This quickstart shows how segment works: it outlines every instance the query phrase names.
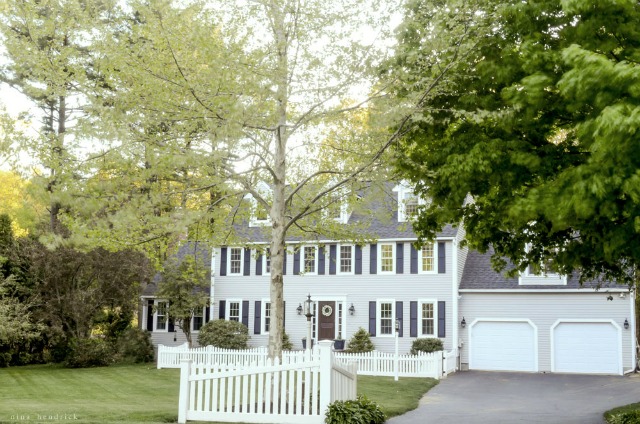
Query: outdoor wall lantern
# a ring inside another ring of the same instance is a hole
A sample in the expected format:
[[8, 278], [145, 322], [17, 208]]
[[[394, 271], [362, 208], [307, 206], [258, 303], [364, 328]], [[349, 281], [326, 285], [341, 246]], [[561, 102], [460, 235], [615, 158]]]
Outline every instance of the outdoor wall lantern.
[[174, 328], [174, 336], [173, 341], [176, 342], [177, 340], [177, 329]]
[[613, 296], [610, 294], [606, 297], [607, 301], [611, 301], [613, 300]]
[[298, 315], [302, 315], [302, 313], [303, 309], [301, 304], [299, 304], [299, 305], [296, 309]]
[[352, 315], [352, 317], [355, 313], [355, 308], [353, 304], [354, 303], [352, 303], [348, 310], [350, 315]]
[[466, 326], [466, 321], [464, 317], [462, 318], [464, 319], [462, 319], [460, 324], [462, 328], [465, 328]]
[[629, 324], [628, 319], [625, 319], [623, 326], [624, 326], [625, 330], [628, 330], [629, 328]]

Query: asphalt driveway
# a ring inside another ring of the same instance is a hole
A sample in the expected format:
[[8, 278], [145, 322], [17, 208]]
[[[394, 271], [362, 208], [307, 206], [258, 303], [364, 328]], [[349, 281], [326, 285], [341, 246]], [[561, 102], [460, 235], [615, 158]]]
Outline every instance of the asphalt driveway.
[[618, 406], [640, 401], [640, 374], [632, 374], [628, 376], [604, 376], [552, 374], [506, 373], [498, 372], [465, 371], [455, 373], [443, 380], [423, 397], [418, 408], [404, 415], [390, 419], [389, 424], [476, 424], [517, 423], [600, 424], [604, 422], [602, 415], [605, 411]]

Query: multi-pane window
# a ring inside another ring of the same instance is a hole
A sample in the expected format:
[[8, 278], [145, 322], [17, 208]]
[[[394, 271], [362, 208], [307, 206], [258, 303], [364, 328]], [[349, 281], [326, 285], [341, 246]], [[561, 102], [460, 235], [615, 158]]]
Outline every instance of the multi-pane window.
[[418, 207], [419, 203], [418, 197], [414, 195], [412, 191], [407, 191], [404, 194], [403, 202], [404, 200], [404, 211], [405, 219], [410, 219], [416, 215], [418, 211]]
[[242, 271], [242, 248], [229, 248], [229, 274], [234, 275], [240, 275]]
[[268, 333], [270, 329], [270, 314], [271, 306], [270, 302], [265, 302], [264, 305], [264, 333]]
[[420, 322], [421, 328], [421, 336], [435, 336], [435, 307], [434, 303], [430, 302], [425, 302], [421, 304]]
[[263, 262], [264, 260], [264, 270], [263, 274], [270, 274], [271, 266], [270, 252], [270, 248], [267, 248], [264, 253]]
[[339, 265], [339, 269], [340, 273], [353, 273], [353, 246], [345, 245], [347, 246], [341, 245], [339, 248], [340, 260]]
[[393, 307], [393, 302], [380, 302], [379, 305], [379, 335], [392, 335], [394, 330]]
[[158, 302], [156, 312], [156, 330], [167, 330], [167, 323], [168, 319], [167, 314], [167, 302]]
[[192, 323], [193, 331], [198, 331], [200, 330], [202, 326], [204, 321], [204, 317], [203, 310], [199, 308], [195, 310], [192, 319]]
[[386, 244], [380, 244], [380, 272], [394, 272], [394, 244], [390, 243]]
[[230, 301], [229, 304], [228, 320], [231, 321], [235, 321], [240, 322], [241, 314], [241, 302], [237, 301]]
[[303, 249], [304, 273], [316, 273], [316, 254], [317, 250], [315, 246], [305, 246]]
[[257, 202], [255, 209], [255, 215], [256, 221], [268, 221], [269, 217], [269, 214], [267, 208], [261, 203]]
[[421, 272], [431, 272], [435, 271], [435, 252], [433, 243], [429, 243], [422, 246], [421, 251], [421, 255], [420, 268]]

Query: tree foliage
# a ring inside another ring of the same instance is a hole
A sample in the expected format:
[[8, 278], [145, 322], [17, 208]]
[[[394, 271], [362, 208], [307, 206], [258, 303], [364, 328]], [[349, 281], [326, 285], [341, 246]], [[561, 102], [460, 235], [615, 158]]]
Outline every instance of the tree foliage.
[[396, 92], [401, 96], [413, 90], [422, 77], [430, 75], [450, 50], [440, 45], [431, 46], [420, 28], [429, 28], [432, 22], [462, 23], [474, 31], [472, 40], [478, 47], [450, 73], [444, 88], [414, 120], [412, 130], [400, 146], [397, 160], [405, 176], [415, 183], [420, 194], [433, 201], [414, 226], [422, 238], [431, 239], [444, 224], [464, 222], [470, 247], [483, 251], [494, 248], [493, 263], [499, 269], [505, 268], [504, 256], [515, 263], [518, 270], [551, 259], [553, 269], [565, 274], [580, 270], [582, 280], [603, 277], [628, 282], [640, 259], [640, 134], [637, 130], [640, 113], [640, 26], [640, 5], [635, 0], [587, 2], [547, 0], [535, 2], [511, 2], [487, 1], [466, 5], [462, 2], [414, 1], [407, 15], [396, 64], [402, 83]]

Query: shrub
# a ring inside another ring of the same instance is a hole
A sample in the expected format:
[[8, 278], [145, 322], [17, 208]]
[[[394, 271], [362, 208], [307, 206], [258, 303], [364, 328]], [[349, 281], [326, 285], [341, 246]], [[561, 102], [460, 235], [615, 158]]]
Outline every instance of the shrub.
[[64, 362], [64, 366], [71, 368], [79, 368], [90, 367], [107, 366], [111, 364], [115, 361], [115, 353], [111, 344], [107, 341], [101, 338], [89, 338], [85, 339], [76, 339], [71, 342], [69, 354]]
[[116, 342], [119, 359], [125, 362], [142, 363], [154, 361], [154, 351], [153, 346], [149, 332], [136, 328], [130, 328], [121, 333]]
[[248, 328], [243, 324], [236, 321], [230, 321], [219, 319], [207, 322], [200, 330], [198, 337], [198, 342], [201, 346], [210, 345], [227, 349], [244, 349], [248, 348], [248, 339], [249, 341]]
[[607, 422], [611, 424], [640, 424], [640, 410], [630, 410], [632, 411], [621, 412], [623, 413], [616, 414], [608, 418]]
[[429, 353], [443, 350], [443, 345], [442, 340], [435, 338], [419, 338], [413, 341], [412, 346], [410, 352], [413, 356], [421, 352]]
[[292, 350], [293, 348], [292, 342], [290, 340], [289, 335], [285, 332], [283, 330], [282, 343], [282, 349], [285, 350]]
[[387, 418], [376, 402], [370, 400], [364, 396], [360, 395], [356, 400], [336, 401], [330, 404], [325, 415], [325, 423], [330, 424], [377, 424], [384, 423]]
[[359, 328], [352, 336], [349, 341], [346, 351], [352, 353], [357, 353], [368, 352], [373, 351], [375, 347], [371, 340], [368, 332], [364, 328]]

